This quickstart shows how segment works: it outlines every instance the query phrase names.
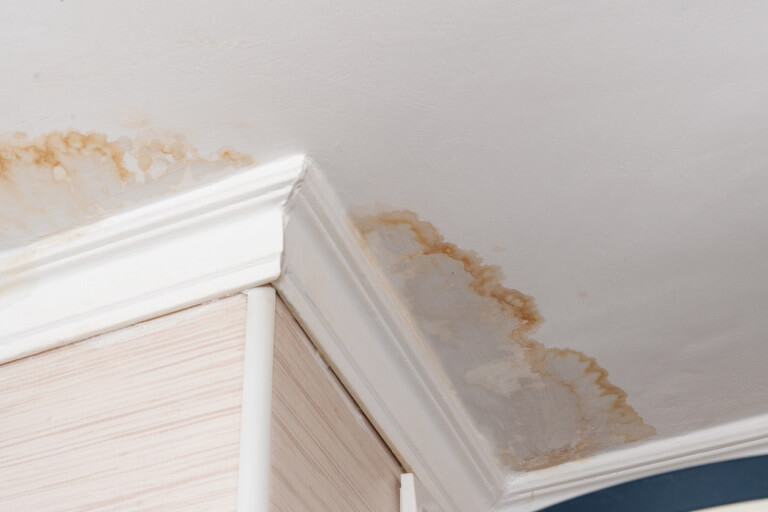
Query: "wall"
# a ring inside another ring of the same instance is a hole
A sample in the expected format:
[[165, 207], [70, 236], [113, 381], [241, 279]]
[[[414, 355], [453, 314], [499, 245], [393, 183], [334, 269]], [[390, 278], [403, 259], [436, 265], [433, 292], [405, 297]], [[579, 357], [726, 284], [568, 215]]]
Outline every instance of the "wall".
[[271, 497], [274, 512], [308, 510], [320, 512], [399, 511], [399, 479], [402, 472], [400, 465], [319, 355], [282, 301], [278, 301], [273, 382], [274, 387], [272, 432], [273, 440], [272, 455], [273, 465]]
[[0, 506], [3, 510], [70, 511], [234, 511], [236, 507], [245, 309], [245, 298], [240, 295], [180, 312], [0, 366], [0, 378], [4, 384], [0, 396]]

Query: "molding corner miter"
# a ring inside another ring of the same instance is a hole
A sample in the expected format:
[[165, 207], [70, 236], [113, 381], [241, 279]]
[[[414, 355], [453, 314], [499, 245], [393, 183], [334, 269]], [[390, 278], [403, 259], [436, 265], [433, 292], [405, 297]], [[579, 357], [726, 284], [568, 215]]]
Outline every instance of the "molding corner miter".
[[306, 167], [305, 156], [295, 157], [240, 171], [215, 182], [181, 193], [169, 194], [147, 205], [120, 212], [88, 225], [45, 237], [30, 244], [0, 253], [0, 363], [5, 362], [274, 281], [281, 273], [286, 203], [291, 193], [301, 180]]
[[488, 510], [503, 490], [504, 478], [495, 462], [484, 450], [482, 441], [464, 413], [456, 404], [428, 363], [418, 330], [413, 326], [408, 313], [375, 262], [369, 256], [364, 244], [346, 210], [315, 164], [309, 164], [300, 188], [290, 201], [285, 237], [285, 258], [283, 272], [274, 285], [320, 351], [407, 469], [418, 479], [424, 491], [434, 498], [435, 511], [455, 512]]

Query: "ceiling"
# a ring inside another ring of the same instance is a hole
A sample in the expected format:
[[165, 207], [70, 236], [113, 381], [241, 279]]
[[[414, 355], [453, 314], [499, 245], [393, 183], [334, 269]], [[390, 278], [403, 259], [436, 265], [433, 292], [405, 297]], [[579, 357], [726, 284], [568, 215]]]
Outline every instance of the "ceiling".
[[[88, 156], [100, 159], [116, 140], [137, 166], [144, 152], [192, 165], [195, 178], [251, 163], [229, 146], [262, 162], [302, 152], [316, 160], [362, 227], [366, 239], [429, 340], [447, 380], [510, 472], [529, 471], [637, 442], [667, 438], [768, 412], [765, 362], [768, 358], [768, 145], [768, 3], [747, 1], [609, 2], [525, 1], [297, 2], [137, 0], [129, 2], [11, 0], [3, 4], [0, 100], [0, 131], [11, 133], [0, 149], [6, 162], [25, 147], [24, 159], [0, 187], [1, 249], [10, 250], [36, 237], [88, 221], [184, 184], [190, 176], [141, 180], [99, 174], [100, 166], [77, 175], [64, 160], [59, 193], [42, 201], [35, 191], [57, 180], [53, 168], [39, 180], [27, 168], [49, 164], [41, 158], [53, 133], [105, 133]], [[26, 228], [13, 222], [22, 207]], [[175, 143], [187, 148], [181, 156], [172, 154]], [[73, 145], [63, 141], [65, 160]]]

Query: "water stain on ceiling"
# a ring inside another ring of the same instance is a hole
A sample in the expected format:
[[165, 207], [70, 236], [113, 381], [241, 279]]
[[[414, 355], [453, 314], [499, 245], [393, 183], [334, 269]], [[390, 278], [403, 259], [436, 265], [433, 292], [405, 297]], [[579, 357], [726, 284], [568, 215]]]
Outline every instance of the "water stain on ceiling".
[[517, 471], [537, 470], [588, 456], [655, 435], [656, 430], [645, 422], [628, 402], [626, 393], [610, 382], [607, 372], [591, 357], [574, 349], [546, 347], [532, 336], [543, 319], [533, 297], [502, 285], [503, 275], [498, 267], [484, 264], [478, 255], [446, 241], [436, 228], [409, 211], [389, 211], [373, 215], [356, 217], [355, 221], [369, 249], [410, 311], [463, 406], [492, 445], [502, 462]]
[[178, 134], [157, 134], [147, 129], [131, 137], [109, 138], [106, 134], [70, 130], [51, 132], [34, 137], [19, 132], [0, 137], [0, 250], [21, 246], [49, 234], [66, 230], [103, 217], [108, 213], [126, 207], [143, 203], [172, 191], [183, 190], [224, 172], [254, 164], [253, 157], [225, 147], [211, 154], [203, 154]]

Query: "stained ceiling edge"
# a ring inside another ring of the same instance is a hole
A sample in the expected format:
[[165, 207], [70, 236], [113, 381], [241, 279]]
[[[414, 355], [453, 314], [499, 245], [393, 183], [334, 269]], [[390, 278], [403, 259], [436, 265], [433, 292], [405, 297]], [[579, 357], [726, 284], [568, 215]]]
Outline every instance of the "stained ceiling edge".
[[316, 165], [310, 164], [302, 185], [289, 206], [284, 271], [275, 285], [321, 351], [404, 465], [415, 474], [444, 509], [457, 512], [488, 509], [503, 491], [504, 476], [474, 425], [448, 392], [443, 380], [428, 362], [418, 332], [397, 297], [366, 253], [362, 242], [345, 209]]
[[284, 270], [275, 286], [394, 451], [446, 510], [534, 510], [575, 496], [653, 474], [731, 458], [768, 453], [768, 415], [697, 431], [673, 438], [654, 440], [538, 471], [508, 476], [499, 468], [488, 445], [448, 391], [444, 380], [425, 362], [422, 339], [409, 314], [365, 248], [365, 244], [321, 171], [309, 160], [307, 175], [289, 207]]
[[145, 206], [113, 215], [89, 225], [51, 236], [0, 256], [0, 326], [0, 363], [16, 359], [272, 281], [279, 276], [283, 249], [283, 216], [287, 199], [304, 172], [304, 156], [300, 155], [266, 165], [249, 168], [215, 182], [184, 193], [170, 195]]

